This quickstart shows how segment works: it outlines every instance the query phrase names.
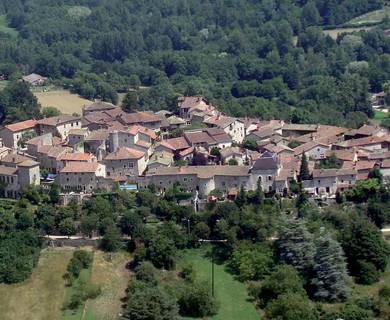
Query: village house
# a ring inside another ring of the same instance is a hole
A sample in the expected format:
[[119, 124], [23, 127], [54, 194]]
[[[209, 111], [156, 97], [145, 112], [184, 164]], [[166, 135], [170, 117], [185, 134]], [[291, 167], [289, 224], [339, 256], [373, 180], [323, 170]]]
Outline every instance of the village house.
[[383, 177], [386, 182], [390, 182], [390, 159], [384, 159], [381, 163], [380, 167], [380, 171], [383, 176]]
[[16, 167], [21, 163], [30, 160], [36, 160], [35, 158], [27, 154], [21, 154], [16, 152], [12, 152], [4, 156], [0, 159], [0, 164], [10, 167]]
[[115, 152], [118, 148], [123, 147], [133, 148], [142, 152], [149, 156], [153, 153], [153, 148], [154, 144], [157, 139], [157, 136], [153, 130], [136, 125], [124, 130], [114, 130], [109, 132], [108, 143], [108, 152]]
[[205, 119], [204, 122], [207, 126], [212, 127], [220, 128], [232, 138], [233, 142], [238, 143], [242, 143], [245, 137], [246, 132], [245, 131], [245, 127], [244, 123], [240, 120], [235, 118], [223, 116], [221, 115], [217, 115]]
[[333, 144], [331, 149], [338, 150], [343, 150], [357, 148], [363, 148], [369, 151], [374, 152], [384, 151], [388, 151], [389, 142], [387, 136], [377, 137], [379, 136], [371, 136], [367, 137], [348, 140]]
[[145, 177], [139, 177], [138, 182], [140, 189], [145, 188], [152, 183], [160, 192], [164, 192], [173, 187], [174, 184], [178, 183], [186, 187], [188, 191], [193, 192], [198, 191], [200, 197], [207, 197], [210, 193], [212, 191], [216, 189], [228, 194], [231, 189], [238, 189], [242, 186], [247, 190], [255, 190], [257, 184], [252, 181], [249, 171], [250, 167], [246, 166], [230, 166], [228, 171], [225, 166], [187, 166], [185, 167], [179, 167], [157, 168], [154, 172], [147, 173]]
[[37, 159], [39, 160], [42, 169], [46, 169], [49, 173], [53, 174], [57, 174], [62, 166], [61, 160], [60, 162], [61, 157], [68, 153], [72, 152], [72, 149], [70, 147], [58, 146], [43, 145], [38, 147]]
[[313, 178], [312, 180], [304, 181], [303, 185], [306, 191], [310, 194], [314, 196], [324, 196], [331, 197], [335, 195], [337, 191], [343, 191], [348, 188], [352, 186], [356, 183], [358, 174], [356, 170], [346, 169], [314, 169], [312, 174]]
[[104, 159], [104, 163], [106, 167], [106, 174], [108, 178], [118, 178], [135, 177], [141, 175], [145, 170], [147, 165], [148, 157], [145, 153], [138, 150], [126, 147], [120, 147], [115, 151], [107, 155]]
[[223, 164], [229, 164], [229, 160], [233, 160], [237, 162], [237, 165], [244, 165], [245, 158], [246, 158], [244, 153], [242, 152], [241, 151], [239, 147], [229, 147], [221, 150], [220, 149], [221, 160]]
[[41, 135], [52, 132], [53, 136], [57, 136], [64, 140], [68, 137], [69, 131], [72, 129], [81, 129], [81, 121], [80, 117], [76, 117], [69, 115], [62, 115], [43, 119], [37, 121], [37, 131], [39, 135]]
[[198, 96], [192, 97], [178, 97], [179, 116], [186, 121], [190, 121], [192, 117], [195, 113], [200, 113], [203, 115], [208, 115], [206, 114], [212, 115], [216, 113], [216, 108], [211, 105], [204, 97]]
[[345, 140], [356, 139], [373, 136], [376, 136], [381, 137], [387, 134], [387, 130], [379, 126], [371, 125], [364, 125], [358, 129], [351, 130], [347, 132], [344, 134], [345, 138]]
[[357, 180], [364, 180], [368, 178], [369, 172], [379, 165], [379, 164], [380, 163], [375, 160], [359, 160], [355, 162], [347, 161], [345, 161], [342, 166], [342, 169], [349, 170], [354, 170], [358, 172]]
[[68, 134], [68, 138], [67, 145], [73, 148], [75, 151], [84, 152], [84, 142], [86, 138], [89, 134], [89, 132], [87, 128], [82, 128], [80, 129], [71, 129]]
[[83, 162], [86, 163], [97, 162], [97, 158], [93, 154], [80, 152], [70, 152], [59, 156], [58, 158], [57, 165], [57, 171], [59, 171], [63, 168], [69, 163], [74, 162], [79, 163]]
[[30, 159], [24, 161], [19, 163], [15, 166], [0, 165], [0, 192], [1, 196], [5, 197], [14, 198], [18, 198], [20, 190], [25, 187], [29, 185], [40, 185], [40, 172], [39, 163]]
[[109, 130], [104, 129], [100, 129], [100, 130], [93, 131], [85, 138], [84, 149], [85, 152], [89, 152], [95, 154], [98, 160], [99, 161], [103, 159], [106, 154], [107, 150], [107, 146], [109, 135]]
[[135, 112], [133, 113], [121, 113], [117, 118], [117, 120], [126, 126], [130, 126], [137, 125], [142, 126], [146, 128], [154, 130], [156, 132], [160, 131], [161, 126], [161, 122], [162, 122], [160, 117], [151, 112]]
[[97, 112], [108, 111], [119, 108], [113, 104], [107, 102], [101, 101], [96, 101], [90, 105], [87, 105], [82, 108], [82, 115], [85, 116], [91, 113]]
[[308, 159], [318, 160], [323, 159], [326, 157], [326, 152], [330, 149], [330, 145], [325, 144], [317, 141], [310, 141], [299, 146], [294, 149], [293, 148], [295, 157], [296, 156], [301, 156], [304, 152]]
[[33, 86], [43, 86], [47, 80], [47, 77], [44, 77], [38, 74], [33, 73], [26, 76], [22, 77], [22, 81], [27, 84]]
[[99, 187], [99, 179], [103, 180], [106, 175], [105, 166], [99, 163], [95, 162], [69, 162], [59, 173], [56, 179], [58, 183], [64, 191], [68, 192], [75, 191], [87, 193], [91, 193], [91, 192]]
[[297, 137], [311, 133], [315, 133], [318, 129], [318, 125], [312, 124], [284, 124], [282, 128], [282, 135], [285, 137], [290, 137], [294, 138]]
[[158, 168], [166, 167], [170, 167], [172, 165], [173, 161], [173, 155], [171, 152], [163, 151], [155, 151], [150, 158], [147, 167], [148, 171], [154, 171]]
[[19, 147], [18, 143], [21, 139], [27, 135], [34, 135], [36, 134], [35, 130], [36, 122], [35, 120], [28, 120], [16, 123], [7, 125], [0, 129], [0, 137], [3, 141], [3, 145], [9, 148], [17, 149]]
[[276, 189], [275, 180], [281, 168], [279, 161], [276, 155], [269, 152], [265, 152], [265, 153], [261, 155], [259, 159], [256, 160], [251, 169], [251, 173], [255, 180], [259, 182], [264, 192], [270, 192]]

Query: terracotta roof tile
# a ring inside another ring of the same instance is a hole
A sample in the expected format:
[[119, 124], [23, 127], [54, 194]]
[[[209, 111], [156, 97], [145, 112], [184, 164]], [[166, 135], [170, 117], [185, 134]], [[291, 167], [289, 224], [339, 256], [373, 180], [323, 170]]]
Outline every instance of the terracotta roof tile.
[[95, 173], [99, 166], [99, 164], [95, 162], [70, 162], [66, 164], [66, 166], [59, 172], [62, 173]]
[[7, 125], [4, 127], [13, 132], [15, 132], [32, 129], [34, 128], [36, 124], [36, 120], [27, 120], [25, 121], [19, 122]]
[[141, 151], [130, 148], [125, 147], [121, 147], [116, 151], [109, 154], [105, 157], [105, 160], [120, 160], [135, 159], [139, 159], [146, 155], [142, 152]]

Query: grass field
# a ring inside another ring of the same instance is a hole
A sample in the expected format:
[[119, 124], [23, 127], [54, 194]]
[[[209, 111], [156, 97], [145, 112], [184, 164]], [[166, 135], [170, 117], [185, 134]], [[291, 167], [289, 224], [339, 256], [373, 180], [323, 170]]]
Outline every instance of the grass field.
[[[210, 319], [219, 320], [235, 320], [239, 319], [252, 320], [259, 319], [259, 315], [256, 310], [254, 304], [249, 301], [246, 288], [244, 284], [234, 279], [232, 275], [225, 270], [225, 266], [215, 264], [215, 290], [216, 296], [220, 303], [220, 308], [218, 314]], [[209, 259], [205, 257], [206, 250], [202, 249], [187, 251], [183, 258], [183, 262], [192, 263], [197, 273], [197, 276], [201, 279], [211, 280], [211, 263]], [[192, 318], [184, 318], [188, 320]]]
[[378, 110], [373, 111], [375, 112], [374, 118], [370, 119], [370, 122], [375, 125], [379, 125], [383, 119], [387, 118], [389, 115], [388, 113]]
[[372, 11], [360, 16], [356, 17], [351, 20], [346, 23], [355, 25], [371, 23], [378, 23], [382, 21], [385, 17], [390, 15], [390, 7], [384, 7], [383, 9]]
[[82, 106], [88, 105], [92, 103], [92, 101], [83, 98], [76, 94], [73, 94], [66, 90], [53, 90], [55, 91], [39, 92], [35, 92], [34, 94], [37, 98], [42, 107], [47, 107], [49, 106], [57, 108], [61, 113], [66, 114], [71, 114], [75, 113], [80, 114], [82, 113]]
[[0, 15], [0, 32], [2, 32], [10, 35], [14, 37], [17, 37], [18, 35], [18, 31], [15, 29], [8, 27], [8, 24], [6, 20], [6, 16], [4, 15]]
[[374, 27], [355, 27], [351, 28], [338, 28], [326, 30], [323, 30], [323, 33], [330, 36], [333, 39], [337, 39], [338, 36], [343, 33], [351, 33], [360, 31], [365, 30], [369, 30], [373, 28]]
[[[75, 281], [73, 285], [65, 288], [65, 292], [63, 302], [66, 303], [70, 300], [72, 296], [76, 291], [75, 289], [78, 283], [82, 281], [86, 283], [89, 282], [91, 275], [91, 268], [87, 269], [83, 269], [80, 273], [79, 278]], [[65, 310], [61, 312], [61, 316], [58, 318], [61, 320], [81, 320], [83, 316], [84, 310], [84, 305], [83, 303], [80, 307], [75, 310]]]
[[130, 276], [130, 272], [125, 268], [126, 264], [131, 258], [129, 254], [125, 252], [112, 253], [111, 257], [106, 253], [99, 251], [95, 251], [94, 260], [92, 270], [91, 283], [100, 284], [102, 289], [101, 295], [94, 300], [87, 301], [83, 320], [113, 320], [118, 318], [118, 314], [121, 310], [121, 300], [125, 295], [125, 290], [127, 287]]
[[63, 303], [64, 287], [64, 282], [63, 277], [68, 263], [72, 255], [72, 250], [60, 249], [46, 249], [41, 252], [40, 260], [37, 267], [30, 278], [22, 283], [13, 285], [0, 285], [0, 319], [5, 320], [25, 319], [32, 320], [57, 320]]

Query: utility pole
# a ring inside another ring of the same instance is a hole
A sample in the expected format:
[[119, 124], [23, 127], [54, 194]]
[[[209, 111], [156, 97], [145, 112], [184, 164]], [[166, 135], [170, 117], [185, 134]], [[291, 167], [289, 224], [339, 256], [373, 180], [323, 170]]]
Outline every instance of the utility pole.
[[[214, 240], [210, 239], [199, 239], [198, 241], [201, 243], [226, 243], [227, 241], [227, 239], [218, 239]], [[215, 284], [214, 277], [214, 255], [212, 252], [211, 256], [212, 268], [212, 297], [214, 297], [214, 288]]]

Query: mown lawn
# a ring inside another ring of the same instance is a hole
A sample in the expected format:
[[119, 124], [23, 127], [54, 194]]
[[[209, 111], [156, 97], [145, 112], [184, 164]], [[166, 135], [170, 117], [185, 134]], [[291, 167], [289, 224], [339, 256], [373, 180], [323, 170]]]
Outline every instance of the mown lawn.
[[[81, 271], [78, 279], [74, 281], [74, 283], [70, 286], [65, 288], [65, 292], [63, 300], [63, 304], [66, 305], [70, 300], [73, 294], [77, 292], [77, 288], [79, 283], [82, 282], [88, 283], [90, 281], [91, 275], [91, 271], [92, 267], [91, 267], [87, 269], [82, 269], [82, 271]], [[60, 317], [58, 318], [61, 320], [81, 320], [83, 316], [84, 310], [84, 304], [81, 304], [78, 309], [72, 310], [63, 310]]]
[[112, 320], [117, 319], [122, 307], [121, 299], [125, 296], [125, 291], [127, 287], [130, 276], [130, 272], [126, 268], [126, 264], [132, 257], [126, 252], [119, 252], [111, 254], [112, 255], [99, 251], [95, 251], [94, 260], [92, 268], [91, 282], [95, 284], [101, 285], [102, 292], [100, 296], [93, 300], [86, 301], [86, 309], [83, 320]]
[[73, 250], [62, 249], [48, 249], [42, 250], [38, 265], [31, 277], [22, 283], [10, 285], [0, 285], [0, 316], [1, 320], [13, 320], [17, 319], [40, 320], [57, 320], [62, 308], [64, 291], [64, 281], [63, 277], [68, 263], [72, 255]]
[[[215, 267], [215, 294], [220, 303], [220, 308], [218, 314], [210, 319], [219, 320], [236, 320], [240, 319], [251, 320], [258, 320], [260, 316], [259, 316], [253, 303], [249, 301], [246, 288], [244, 284], [234, 279], [233, 275], [232, 275], [225, 270], [225, 266], [216, 264]], [[209, 280], [211, 285], [211, 261], [205, 256], [208, 250], [204, 249], [188, 250], [182, 258], [181, 263], [192, 263], [196, 272], [198, 278]], [[192, 319], [190, 318], [182, 318], [185, 319]]]

